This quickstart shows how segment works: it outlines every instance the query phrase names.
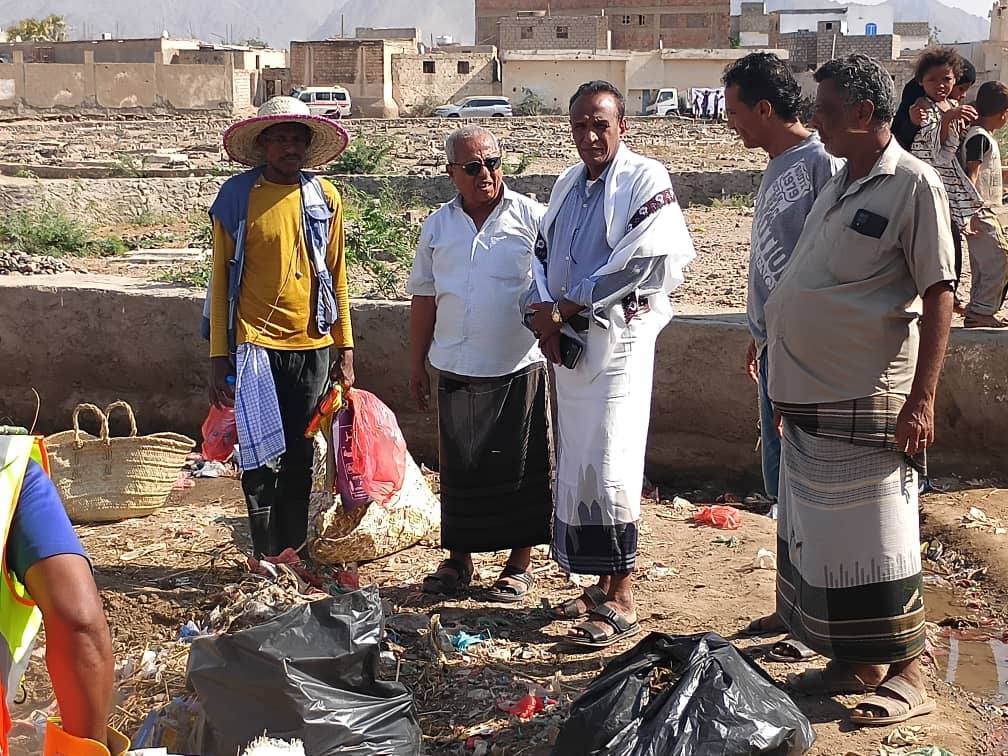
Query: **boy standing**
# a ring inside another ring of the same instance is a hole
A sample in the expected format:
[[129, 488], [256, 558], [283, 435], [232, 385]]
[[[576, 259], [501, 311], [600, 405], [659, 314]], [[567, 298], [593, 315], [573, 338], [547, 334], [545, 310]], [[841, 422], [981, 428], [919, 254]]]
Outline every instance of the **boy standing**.
[[965, 327], [1004, 328], [1007, 324], [994, 316], [1004, 303], [1008, 278], [1008, 242], [999, 216], [1003, 205], [1003, 189], [999, 146], [991, 133], [1008, 124], [1008, 87], [997, 81], [990, 81], [983, 84], [978, 90], [976, 104], [978, 119], [964, 135], [960, 156], [969, 178], [983, 202], [983, 206], [972, 218], [972, 233], [968, 237], [968, 246], [972, 275], [970, 301], [965, 314]]

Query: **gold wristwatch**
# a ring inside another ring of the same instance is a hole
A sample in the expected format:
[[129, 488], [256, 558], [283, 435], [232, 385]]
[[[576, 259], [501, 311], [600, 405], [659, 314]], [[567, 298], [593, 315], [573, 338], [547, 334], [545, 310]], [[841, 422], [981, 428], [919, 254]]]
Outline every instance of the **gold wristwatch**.
[[557, 324], [562, 324], [563, 320], [562, 315], [559, 308], [559, 301], [554, 302], [551, 313], [552, 321]]

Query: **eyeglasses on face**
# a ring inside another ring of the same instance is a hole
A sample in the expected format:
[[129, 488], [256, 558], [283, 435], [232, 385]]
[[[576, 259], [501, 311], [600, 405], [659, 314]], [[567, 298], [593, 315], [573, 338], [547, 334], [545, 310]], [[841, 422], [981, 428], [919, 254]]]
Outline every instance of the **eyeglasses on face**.
[[448, 165], [461, 166], [466, 174], [473, 177], [477, 176], [481, 171], [484, 166], [492, 173], [499, 169], [501, 165], [501, 156], [492, 156], [481, 160], [474, 160], [463, 163], [459, 163], [449, 162]]

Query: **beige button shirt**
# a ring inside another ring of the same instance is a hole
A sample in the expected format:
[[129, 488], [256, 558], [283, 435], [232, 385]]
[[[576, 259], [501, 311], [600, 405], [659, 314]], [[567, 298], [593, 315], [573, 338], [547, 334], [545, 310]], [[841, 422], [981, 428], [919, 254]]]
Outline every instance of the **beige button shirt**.
[[956, 280], [947, 195], [934, 169], [905, 152], [893, 138], [868, 175], [849, 184], [846, 167], [824, 186], [810, 212], [788, 268], [766, 303], [769, 361], [769, 395], [775, 402], [814, 404], [862, 398], [886, 392], [910, 393], [916, 367], [919, 341], [918, 319], [922, 312], [922, 296], [934, 283]]

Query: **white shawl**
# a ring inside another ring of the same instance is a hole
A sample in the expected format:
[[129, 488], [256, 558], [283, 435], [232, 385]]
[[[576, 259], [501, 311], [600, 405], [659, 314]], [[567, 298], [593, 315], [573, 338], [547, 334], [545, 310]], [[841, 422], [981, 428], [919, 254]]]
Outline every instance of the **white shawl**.
[[[606, 175], [603, 202], [608, 244], [613, 248], [609, 260], [594, 273], [597, 278], [628, 269], [635, 261], [664, 256], [664, 272], [659, 285], [634, 292], [638, 297], [647, 297], [651, 311], [668, 321], [673, 313], [669, 296], [684, 280], [683, 269], [695, 256], [695, 250], [680, 207], [675, 200], [667, 169], [659, 162], [636, 154], [622, 143]], [[608, 298], [592, 307], [591, 318], [599, 327], [590, 327], [581, 364], [592, 380], [600, 374], [610, 360], [627, 322], [620, 300], [625, 294], [617, 298]], [[567, 195], [583, 177], [583, 163], [566, 169], [558, 178], [552, 190], [547, 211], [541, 223], [541, 238], [546, 240]], [[534, 258], [533, 271], [540, 301], [554, 301], [547, 288], [546, 272], [542, 262]]]

